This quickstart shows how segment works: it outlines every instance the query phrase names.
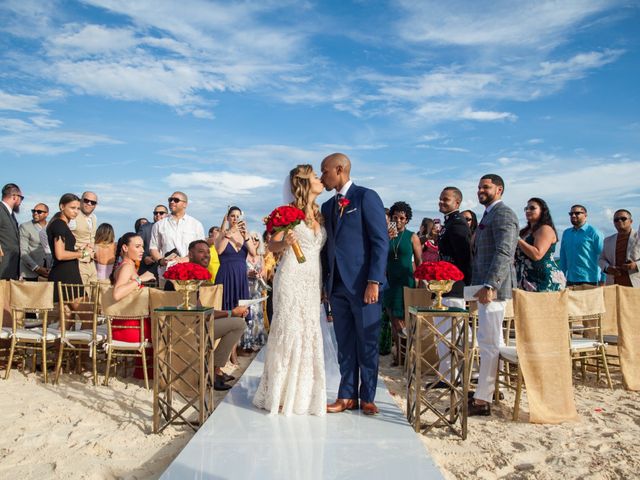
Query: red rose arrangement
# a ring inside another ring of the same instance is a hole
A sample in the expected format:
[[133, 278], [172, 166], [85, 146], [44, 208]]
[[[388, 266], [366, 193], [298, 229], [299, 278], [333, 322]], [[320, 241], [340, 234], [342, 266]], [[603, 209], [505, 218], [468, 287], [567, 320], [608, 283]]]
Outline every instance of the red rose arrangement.
[[338, 200], [338, 205], [340, 208], [340, 217], [341, 217], [343, 213], [345, 208], [350, 204], [350, 200], [345, 197], [343, 197]]
[[305, 220], [306, 216], [302, 210], [296, 207], [288, 205], [275, 208], [265, 220], [266, 230], [273, 234], [273, 233], [294, 228], [296, 226], [302, 221]]
[[[277, 232], [289, 230], [295, 228], [301, 221], [305, 220], [306, 216], [302, 210], [296, 207], [290, 205], [286, 205], [275, 208], [269, 216], [265, 218], [266, 230], [272, 234]], [[304, 263], [306, 260], [299, 244], [296, 242], [291, 245], [298, 263]]]
[[179, 263], [172, 266], [163, 273], [164, 278], [170, 280], [198, 280], [203, 281], [211, 279], [211, 273], [205, 268], [198, 264], [190, 262]]
[[418, 280], [424, 280], [428, 281], [435, 280], [450, 280], [457, 281], [465, 279], [463, 273], [452, 263], [444, 261], [438, 261], [436, 262], [426, 262], [419, 265], [414, 273], [414, 277]]

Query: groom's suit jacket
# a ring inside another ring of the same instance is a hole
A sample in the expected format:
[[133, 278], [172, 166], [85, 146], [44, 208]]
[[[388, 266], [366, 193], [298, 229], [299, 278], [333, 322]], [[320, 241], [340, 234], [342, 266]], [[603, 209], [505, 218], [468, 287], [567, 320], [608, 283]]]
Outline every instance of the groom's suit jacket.
[[336, 270], [349, 292], [355, 296], [363, 296], [368, 280], [384, 283], [385, 278], [385, 270], [389, 244], [383, 203], [375, 191], [352, 184], [344, 197], [349, 200], [349, 205], [344, 208], [342, 216], [335, 196], [321, 205], [327, 233], [327, 241], [323, 250], [323, 266], [324, 284], [327, 295], [331, 295]]
[[489, 285], [495, 289], [498, 300], [505, 300], [512, 297], [512, 289], [516, 287], [516, 279], [514, 259], [518, 236], [518, 219], [513, 210], [500, 201], [483, 217], [477, 229], [474, 244], [474, 253], [472, 267], [472, 285]]

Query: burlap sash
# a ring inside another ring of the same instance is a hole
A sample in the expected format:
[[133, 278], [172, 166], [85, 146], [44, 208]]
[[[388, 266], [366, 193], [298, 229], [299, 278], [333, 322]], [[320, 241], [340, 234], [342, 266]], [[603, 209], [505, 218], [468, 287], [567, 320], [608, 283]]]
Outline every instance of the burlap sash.
[[0, 280], [0, 326], [12, 327], [12, 323], [10, 307], [10, 293], [9, 282], [6, 280]]
[[[428, 307], [433, 304], [432, 295], [430, 291], [424, 288], [416, 288], [404, 287], [403, 292], [403, 296], [405, 308], [405, 321], [406, 325], [410, 321], [409, 306]], [[437, 347], [433, 333], [427, 332], [423, 330], [423, 334], [421, 346], [421, 350], [423, 353], [423, 360], [434, 366], [439, 363], [439, 357], [437, 351]], [[431, 323], [431, 318], [427, 320]]]
[[10, 304], [11, 308], [24, 309], [35, 309], [52, 310], [54, 305], [53, 300], [54, 282], [30, 282], [10, 280]]
[[515, 289], [514, 294], [516, 345], [520, 366], [524, 377], [530, 410], [530, 423], [559, 423], [569, 421], [576, 421], [578, 417], [573, 396], [571, 364], [569, 349], [568, 298], [568, 291], [538, 293], [526, 292]]
[[145, 317], [149, 316], [149, 289], [145, 288], [139, 289], [131, 293], [118, 301], [115, 301], [113, 297], [113, 287], [100, 286], [101, 294], [101, 303], [103, 312], [106, 316], [113, 317], [126, 318]]
[[602, 331], [603, 335], [618, 335], [617, 306], [617, 292], [616, 285], [611, 285], [602, 287], [604, 295], [604, 300], [605, 312], [602, 321]]
[[618, 329], [619, 333], [618, 342], [618, 347], [620, 358], [620, 364], [623, 376], [623, 382], [626, 390], [640, 391], [640, 289], [629, 287], [617, 286]]

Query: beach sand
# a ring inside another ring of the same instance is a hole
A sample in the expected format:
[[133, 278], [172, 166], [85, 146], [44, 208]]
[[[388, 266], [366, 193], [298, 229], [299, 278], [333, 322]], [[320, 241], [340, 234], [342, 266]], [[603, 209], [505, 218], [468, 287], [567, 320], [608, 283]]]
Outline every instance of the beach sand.
[[[101, 385], [94, 387], [89, 376], [65, 373], [58, 385], [44, 384], [40, 374], [24, 374], [14, 369], [8, 381], [0, 380], [0, 468], [0, 478], [25, 479], [59, 478], [64, 479], [146, 479], [159, 477], [191, 438], [194, 431], [184, 426], [168, 427], [159, 435], [152, 434], [152, 390], [145, 390], [142, 381], [112, 377], [107, 388]], [[225, 372], [239, 378], [255, 356], [239, 358], [239, 366], [228, 365]], [[215, 391], [215, 406], [219, 404], [226, 392]]]
[[[528, 423], [528, 408], [525, 390], [518, 422], [511, 422], [515, 394], [505, 390], [505, 399], [497, 406], [493, 406], [492, 417], [471, 417], [468, 421], [468, 439], [463, 441], [442, 428], [432, 430], [421, 438], [425, 446], [448, 479], [480, 478], [485, 480], [503, 478], [526, 479], [597, 479], [638, 478], [640, 470], [640, 449], [637, 442], [640, 437], [640, 392], [629, 392], [623, 389], [620, 374], [611, 375], [615, 386], [612, 391], [603, 383], [596, 385], [594, 375], [590, 376], [584, 386], [579, 376], [574, 377], [575, 397], [580, 422], [557, 425], [536, 425]], [[381, 358], [380, 372], [400, 408], [406, 413], [406, 385], [400, 367], [390, 367], [391, 359], [391, 355]]]
[[[108, 387], [94, 387], [87, 376], [65, 374], [58, 386], [43, 384], [40, 374], [25, 375], [15, 370], [8, 381], [0, 380], [0, 478], [40, 479], [45, 478], [99, 479], [122, 478], [157, 478], [192, 437], [193, 431], [184, 427], [169, 427], [160, 435], [151, 434], [152, 394], [136, 380], [113, 378]], [[594, 479], [637, 478], [640, 470], [640, 415], [638, 408], [640, 393], [628, 392], [622, 388], [619, 375], [613, 374], [614, 390], [588, 383], [585, 387], [576, 379], [575, 395], [580, 419], [579, 423], [559, 425], [535, 425], [526, 423], [528, 409], [525, 393], [519, 422], [510, 422], [514, 395], [505, 391], [505, 400], [493, 410], [493, 417], [470, 417], [468, 439], [464, 442], [441, 428], [420, 436], [426, 448], [448, 479], [478, 478], [483, 479], [509, 478], [522, 479]], [[401, 409], [406, 409], [406, 385], [400, 368], [390, 366], [391, 356], [381, 357], [381, 374]], [[226, 371], [238, 377], [246, 369], [253, 357], [240, 357], [240, 366]], [[215, 392], [217, 405], [225, 392]]]

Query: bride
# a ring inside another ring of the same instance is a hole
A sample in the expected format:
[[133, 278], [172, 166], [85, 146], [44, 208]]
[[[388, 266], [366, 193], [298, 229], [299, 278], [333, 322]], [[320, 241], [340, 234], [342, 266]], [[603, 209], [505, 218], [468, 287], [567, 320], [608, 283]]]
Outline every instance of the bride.
[[[284, 415], [297, 414], [325, 415], [326, 411], [326, 381], [323, 348], [323, 334], [321, 328], [321, 269], [320, 252], [326, 240], [326, 233], [316, 199], [323, 190], [322, 184], [310, 165], [299, 165], [289, 173], [290, 190], [293, 196], [291, 204], [306, 212], [306, 220], [287, 232], [278, 232], [272, 238], [269, 244], [270, 251], [283, 253], [275, 274], [273, 285], [273, 317], [269, 334], [263, 374], [253, 401], [256, 406], [275, 414], [280, 410]], [[307, 260], [299, 265], [290, 245], [297, 239]]]

